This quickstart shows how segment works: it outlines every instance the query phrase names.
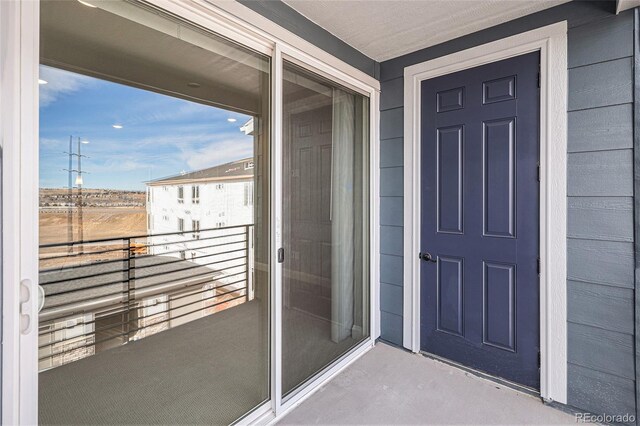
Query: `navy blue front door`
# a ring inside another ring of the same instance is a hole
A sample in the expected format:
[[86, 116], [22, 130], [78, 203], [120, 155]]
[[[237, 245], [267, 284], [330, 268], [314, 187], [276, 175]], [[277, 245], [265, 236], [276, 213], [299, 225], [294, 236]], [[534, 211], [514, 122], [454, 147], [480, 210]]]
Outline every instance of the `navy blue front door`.
[[539, 388], [539, 284], [538, 273], [539, 231], [539, 91], [538, 87], [539, 53], [533, 53], [424, 81], [421, 88], [422, 151], [421, 166], [422, 209], [421, 242], [421, 340], [422, 350], [533, 388]]

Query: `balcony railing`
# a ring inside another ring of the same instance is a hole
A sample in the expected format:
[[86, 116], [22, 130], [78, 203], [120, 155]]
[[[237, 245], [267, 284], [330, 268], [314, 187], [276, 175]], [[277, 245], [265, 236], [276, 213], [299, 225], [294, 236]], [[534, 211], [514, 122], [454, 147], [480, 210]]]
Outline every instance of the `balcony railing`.
[[159, 332], [220, 311], [252, 299], [253, 295], [253, 224], [229, 227], [118, 238], [66, 243], [46, 244], [40, 246], [40, 284], [45, 290], [45, 304], [39, 316], [39, 370], [56, 367]]

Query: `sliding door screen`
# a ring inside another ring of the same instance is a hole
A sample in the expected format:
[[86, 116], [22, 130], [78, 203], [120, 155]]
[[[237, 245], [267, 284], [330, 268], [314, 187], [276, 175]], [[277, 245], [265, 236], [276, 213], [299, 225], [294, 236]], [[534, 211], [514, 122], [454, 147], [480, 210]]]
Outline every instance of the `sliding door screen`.
[[283, 98], [283, 228], [284, 243], [282, 335], [283, 365], [282, 388], [286, 396], [311, 377], [330, 365], [369, 336], [369, 187], [369, 121], [369, 99], [286, 61], [284, 67]]
[[40, 132], [40, 282], [47, 296], [39, 318], [39, 417], [42, 424], [229, 424], [269, 398], [269, 320], [270, 304], [269, 261], [270, 157], [269, 152], [270, 58], [139, 3], [123, 1], [46, 1], [41, 2]]

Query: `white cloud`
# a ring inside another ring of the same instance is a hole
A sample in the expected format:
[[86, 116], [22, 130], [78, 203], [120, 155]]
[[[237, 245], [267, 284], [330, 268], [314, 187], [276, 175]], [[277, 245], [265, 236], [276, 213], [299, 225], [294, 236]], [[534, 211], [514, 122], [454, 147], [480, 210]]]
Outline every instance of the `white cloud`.
[[249, 138], [241, 138], [243, 139], [229, 140], [213, 144], [206, 147], [194, 150], [184, 150], [181, 155], [182, 159], [187, 163], [192, 170], [198, 170], [253, 156], [253, 141]]
[[91, 78], [83, 75], [77, 74], [62, 70], [45, 66], [40, 66], [40, 78], [48, 82], [39, 86], [40, 100], [40, 107], [45, 107], [55, 102], [63, 94], [75, 92], [87, 86], [93, 82]]
[[103, 164], [88, 163], [88, 167], [90, 166], [92, 173], [102, 173], [106, 172], [110, 173], [121, 172], [130, 172], [132, 171], [147, 170], [150, 164], [130, 159], [123, 155], [115, 158], [110, 158]]

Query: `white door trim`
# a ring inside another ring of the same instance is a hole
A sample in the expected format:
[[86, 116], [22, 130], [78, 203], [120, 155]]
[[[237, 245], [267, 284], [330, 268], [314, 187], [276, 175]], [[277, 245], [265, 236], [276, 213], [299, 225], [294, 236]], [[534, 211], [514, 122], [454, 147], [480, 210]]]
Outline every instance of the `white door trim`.
[[37, 311], [38, 257], [33, 255], [38, 246], [38, 73], [39, 51], [39, 3], [35, 1], [0, 2], [0, 51], [2, 55], [0, 66], [0, 144], [2, 150], [2, 220], [2, 259], [0, 263], [2, 292], [2, 424], [37, 424], [37, 400], [38, 344]]
[[541, 57], [540, 128], [540, 153], [541, 171], [540, 194], [540, 254], [541, 260], [540, 297], [541, 395], [544, 399], [567, 403], [567, 299], [566, 295], [567, 141], [567, 22], [557, 23], [404, 68], [404, 75], [404, 304], [403, 345], [414, 352], [420, 351], [420, 272], [418, 254], [420, 250], [420, 83], [424, 80], [539, 50]]

